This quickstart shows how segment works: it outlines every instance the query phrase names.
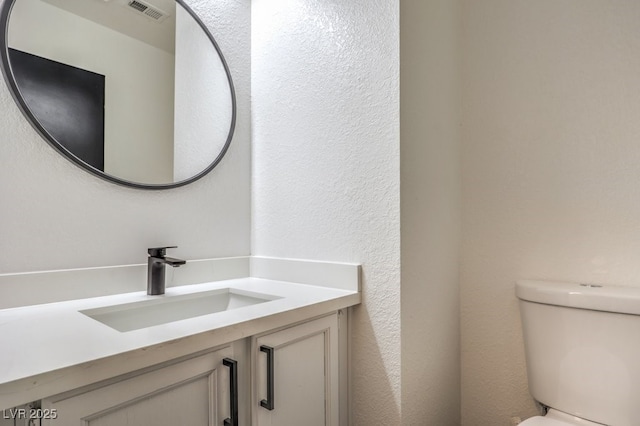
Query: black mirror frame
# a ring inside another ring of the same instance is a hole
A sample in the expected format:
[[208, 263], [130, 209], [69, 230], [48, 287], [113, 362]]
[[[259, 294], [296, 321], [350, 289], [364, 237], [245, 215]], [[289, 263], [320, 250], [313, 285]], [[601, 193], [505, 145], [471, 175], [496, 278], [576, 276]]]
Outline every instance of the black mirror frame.
[[218, 45], [210, 31], [194, 11], [181, 0], [175, 0], [177, 4], [181, 6], [187, 11], [203, 30], [216, 50], [224, 68], [228, 81], [231, 97], [232, 114], [229, 132], [224, 146], [216, 158], [203, 170], [191, 178], [168, 184], [144, 184], [123, 179], [113, 176], [95, 168], [86, 163], [55, 140], [39, 122], [30, 110], [21, 94], [14, 77], [8, 55], [8, 37], [9, 19], [12, 8], [16, 0], [4, 0], [0, 10], [0, 67], [5, 80], [16, 103], [29, 122], [45, 141], [66, 158], [88, 172], [100, 178], [116, 184], [128, 187], [141, 189], [160, 190], [175, 188], [189, 184], [205, 176], [221, 161], [228, 149], [234, 133], [236, 120], [236, 99], [234, 86], [227, 63]]

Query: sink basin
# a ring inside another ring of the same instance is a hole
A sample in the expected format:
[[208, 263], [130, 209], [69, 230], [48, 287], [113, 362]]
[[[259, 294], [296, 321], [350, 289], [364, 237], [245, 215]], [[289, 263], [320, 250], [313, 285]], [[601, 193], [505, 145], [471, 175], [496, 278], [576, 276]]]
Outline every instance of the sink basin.
[[118, 331], [125, 332], [196, 317], [258, 304], [281, 298], [266, 294], [250, 292], [227, 288], [217, 290], [174, 296], [157, 296], [157, 299], [110, 306], [80, 311], [81, 313]]

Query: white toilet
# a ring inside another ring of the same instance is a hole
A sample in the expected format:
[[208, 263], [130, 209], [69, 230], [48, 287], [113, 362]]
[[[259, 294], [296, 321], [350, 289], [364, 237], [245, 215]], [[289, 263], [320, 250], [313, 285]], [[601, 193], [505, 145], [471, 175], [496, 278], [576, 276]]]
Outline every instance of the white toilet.
[[521, 426], [560, 426], [589, 425], [640, 426], [640, 288], [613, 286], [601, 286], [559, 282], [521, 281], [516, 284], [516, 294], [519, 300], [523, 331], [530, 393], [539, 403], [548, 408], [547, 415], [534, 417], [522, 422]]

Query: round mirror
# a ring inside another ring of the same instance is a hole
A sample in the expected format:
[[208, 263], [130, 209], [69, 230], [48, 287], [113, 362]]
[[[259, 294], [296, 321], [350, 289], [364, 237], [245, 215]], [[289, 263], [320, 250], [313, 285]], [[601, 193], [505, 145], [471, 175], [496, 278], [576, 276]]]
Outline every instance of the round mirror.
[[69, 159], [95, 175], [116, 183], [137, 188], [164, 189], [185, 185], [203, 176], [217, 165], [229, 146], [235, 126], [235, 95], [229, 70], [222, 54], [211, 34], [191, 9], [179, 0], [5, 0], [0, 14], [2, 71], [14, 98], [26, 117], [47, 142]]

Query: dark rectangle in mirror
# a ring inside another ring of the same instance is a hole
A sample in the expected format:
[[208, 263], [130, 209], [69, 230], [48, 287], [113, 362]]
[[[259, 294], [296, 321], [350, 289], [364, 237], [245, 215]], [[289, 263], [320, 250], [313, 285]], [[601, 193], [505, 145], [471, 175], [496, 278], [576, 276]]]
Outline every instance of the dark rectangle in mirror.
[[9, 57], [12, 69], [18, 86], [27, 105], [35, 117], [53, 138], [74, 155], [98, 170], [104, 171], [104, 128], [105, 76], [10, 48]]

